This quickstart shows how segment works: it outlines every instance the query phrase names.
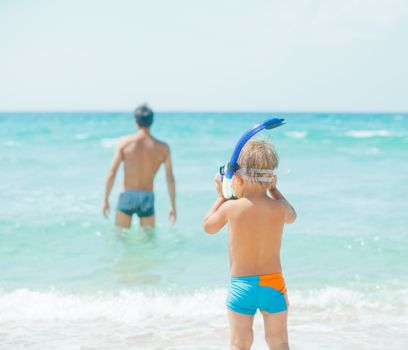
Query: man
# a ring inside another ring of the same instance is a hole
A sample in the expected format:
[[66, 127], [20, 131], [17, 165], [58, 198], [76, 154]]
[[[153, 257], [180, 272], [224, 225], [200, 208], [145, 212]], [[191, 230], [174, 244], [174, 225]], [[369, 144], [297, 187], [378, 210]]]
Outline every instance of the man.
[[167, 144], [156, 139], [150, 134], [150, 128], [153, 122], [153, 111], [145, 105], [137, 107], [134, 114], [136, 123], [140, 129], [135, 134], [123, 137], [119, 142], [106, 181], [103, 211], [104, 216], [108, 217], [110, 207], [109, 202], [109, 196], [114, 183], [118, 167], [124, 161], [124, 172], [123, 191], [120, 195], [118, 203], [115, 222], [118, 227], [127, 228], [131, 226], [133, 214], [137, 214], [140, 220], [141, 227], [154, 227], [155, 223], [154, 203], [153, 184], [154, 178], [160, 167], [164, 163], [166, 172], [167, 184], [171, 202], [171, 208], [169, 214], [169, 219], [172, 224], [176, 221], [175, 188], [175, 183], [173, 174], [169, 148]]

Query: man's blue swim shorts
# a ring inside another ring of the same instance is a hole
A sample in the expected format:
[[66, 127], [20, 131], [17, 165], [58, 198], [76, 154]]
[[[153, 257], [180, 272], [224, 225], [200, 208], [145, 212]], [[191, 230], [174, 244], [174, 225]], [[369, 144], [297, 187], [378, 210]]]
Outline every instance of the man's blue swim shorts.
[[130, 190], [126, 190], [120, 194], [118, 203], [117, 210], [122, 212], [130, 216], [137, 214], [140, 218], [149, 216], [154, 215], [154, 196], [153, 192], [148, 191]]

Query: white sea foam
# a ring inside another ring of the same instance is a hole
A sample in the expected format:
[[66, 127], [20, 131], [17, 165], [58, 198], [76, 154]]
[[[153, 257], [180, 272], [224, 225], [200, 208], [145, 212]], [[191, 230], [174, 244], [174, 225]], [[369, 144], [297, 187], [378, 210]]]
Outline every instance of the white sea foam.
[[386, 130], [350, 130], [345, 133], [346, 136], [348, 136], [356, 138], [362, 138], [381, 137], [388, 137], [393, 135], [388, 131]]
[[285, 135], [289, 136], [289, 137], [298, 139], [305, 138], [307, 136], [307, 132], [305, 131], [293, 131], [289, 132], [286, 132]]
[[3, 146], [6, 147], [17, 147], [21, 145], [21, 144], [13, 140], [7, 140], [3, 142]]
[[366, 154], [371, 155], [376, 155], [380, 153], [380, 149], [377, 147], [373, 147], [369, 148], [367, 151], [366, 149]]
[[78, 140], [82, 140], [87, 139], [91, 136], [90, 135], [89, 133], [79, 133], [75, 135], [75, 138]]
[[[118, 294], [74, 295], [56, 291], [38, 292], [23, 289], [0, 295], [0, 342], [10, 349], [47, 349], [44, 344], [49, 348], [68, 349], [72, 348], [99, 349], [221, 349], [226, 347], [228, 336], [228, 325], [225, 313], [225, 289], [206, 290], [176, 295], [157, 294], [147, 295], [143, 293], [124, 291]], [[291, 302], [289, 321], [289, 331], [293, 349], [337, 349], [352, 348], [367, 349], [402, 348], [408, 340], [405, 330], [408, 325], [408, 297], [406, 292], [368, 296], [352, 290], [335, 288], [328, 288], [320, 290], [307, 292], [292, 292], [289, 297]], [[254, 349], [264, 349], [261, 317], [257, 316], [255, 324], [256, 339]]]
[[102, 147], [107, 148], [114, 148], [116, 146], [118, 139], [114, 138], [115, 139], [111, 139], [105, 138], [106, 139], [102, 139], [101, 142]]

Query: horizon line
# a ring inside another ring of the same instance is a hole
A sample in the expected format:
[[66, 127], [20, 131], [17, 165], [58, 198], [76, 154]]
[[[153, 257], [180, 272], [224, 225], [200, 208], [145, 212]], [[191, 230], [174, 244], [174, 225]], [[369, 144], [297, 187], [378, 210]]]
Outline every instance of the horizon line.
[[[231, 114], [236, 113], [247, 113], [276, 114], [408, 114], [408, 110], [406, 111], [390, 110], [378, 111], [360, 110], [356, 111], [350, 110], [338, 110], [334, 111], [328, 110], [279, 110], [275, 111], [261, 110], [195, 110], [154, 110], [154, 114], [161, 113], [166, 113], [170, 114], [181, 113], [181, 114], [194, 113], [210, 114], [221, 113]], [[133, 110], [124, 110], [120, 109], [116, 110], [111, 109], [101, 110], [86, 109], [60, 110], [2, 110], [0, 108], [0, 114], [7, 113], [13, 113], [17, 114], [30, 113], [80, 113], [133, 113]]]

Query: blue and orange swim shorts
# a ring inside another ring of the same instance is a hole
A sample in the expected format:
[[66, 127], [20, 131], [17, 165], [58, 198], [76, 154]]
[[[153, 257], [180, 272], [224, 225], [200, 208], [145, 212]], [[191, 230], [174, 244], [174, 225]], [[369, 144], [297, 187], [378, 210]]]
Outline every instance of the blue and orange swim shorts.
[[227, 304], [228, 309], [242, 314], [251, 315], [255, 315], [257, 309], [271, 313], [276, 313], [286, 311], [288, 307], [285, 296], [286, 288], [282, 273], [272, 273], [274, 274], [238, 277], [232, 277], [226, 304]]

